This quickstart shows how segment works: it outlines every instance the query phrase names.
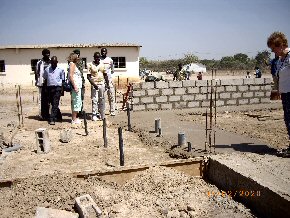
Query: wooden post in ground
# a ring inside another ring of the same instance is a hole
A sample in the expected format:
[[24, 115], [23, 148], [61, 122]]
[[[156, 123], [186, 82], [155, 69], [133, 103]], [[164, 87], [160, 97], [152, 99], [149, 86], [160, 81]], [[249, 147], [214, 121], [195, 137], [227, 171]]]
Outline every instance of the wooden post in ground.
[[120, 158], [120, 166], [124, 166], [124, 153], [123, 142], [122, 131], [122, 127], [120, 127], [118, 128], [119, 142]]

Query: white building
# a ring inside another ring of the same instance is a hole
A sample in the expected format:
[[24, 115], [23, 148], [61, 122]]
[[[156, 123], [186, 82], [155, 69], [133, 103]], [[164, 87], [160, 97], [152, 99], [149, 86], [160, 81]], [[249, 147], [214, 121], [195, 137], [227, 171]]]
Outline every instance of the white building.
[[[47, 47], [50, 51], [50, 56], [57, 56], [59, 62], [58, 66], [63, 68], [66, 72], [67, 68], [67, 58], [72, 51], [77, 48], [80, 50], [81, 57], [84, 63], [86, 64], [93, 61], [93, 55], [96, 51], [100, 52], [101, 48], [105, 47], [108, 51], [107, 55], [111, 57], [114, 61], [115, 73], [113, 74], [115, 78], [119, 76], [127, 78], [139, 78], [139, 59], [140, 45], [132, 44], [121, 44], [117, 43], [115, 44], [65, 44], [31, 45], [0, 46], [0, 84], [9, 85], [20, 84], [25, 85], [34, 84], [35, 79], [34, 72], [35, 66], [37, 61], [42, 58], [42, 50]], [[84, 69], [84, 73], [87, 73], [86, 69]]]

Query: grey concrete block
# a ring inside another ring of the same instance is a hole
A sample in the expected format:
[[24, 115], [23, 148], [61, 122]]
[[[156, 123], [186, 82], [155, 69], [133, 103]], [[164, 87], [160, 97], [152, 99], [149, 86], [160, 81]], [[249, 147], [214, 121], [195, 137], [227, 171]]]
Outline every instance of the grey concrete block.
[[140, 90], [136, 91], [133, 91], [133, 97], [136, 97], [145, 96], [145, 90]]
[[171, 88], [175, 88], [182, 87], [182, 81], [169, 81], [169, 87]]
[[40, 129], [36, 129], [35, 132], [36, 139], [37, 153], [46, 153], [50, 152], [51, 148], [50, 144], [48, 130], [47, 132], [46, 128], [38, 128]]
[[141, 111], [145, 110], [145, 105], [144, 104], [140, 104], [138, 105], [133, 105], [133, 111]]
[[262, 90], [266, 90], [266, 91], [270, 90], [271, 91], [272, 90], [272, 86], [270, 85], [264, 85], [266, 86], [262, 86]]
[[141, 84], [139, 83], [134, 83], [132, 84], [133, 88], [133, 91], [141, 89]]
[[238, 86], [238, 91], [243, 92], [248, 91], [249, 90], [249, 86], [248, 85], [244, 85], [242, 86]]
[[193, 108], [200, 107], [200, 101], [190, 101], [192, 102], [188, 102], [187, 106], [188, 104], [188, 108]]
[[184, 101], [191, 101], [195, 99], [195, 96], [193, 95], [184, 95], [180, 98]]
[[158, 96], [160, 97], [155, 97], [155, 101], [158, 103], [163, 103], [168, 101], [168, 97], [166, 96]]
[[208, 80], [196, 80], [196, 85], [195, 83], [196, 87], [204, 87], [205, 86], [206, 87], [208, 83]]
[[252, 85], [249, 87], [251, 91], [259, 91], [261, 88], [261, 86], [256, 85]]
[[204, 100], [206, 101], [201, 101], [201, 107], [209, 107], [210, 105], [210, 101], [208, 100]]
[[273, 82], [273, 78], [264, 78], [264, 84], [271, 84]]
[[184, 92], [187, 90], [184, 88], [175, 88], [174, 90], [174, 94], [177, 95], [183, 95], [187, 92]]
[[164, 110], [168, 109], [172, 109], [173, 107], [171, 103], [167, 103], [169, 104], [161, 104], [161, 109], [166, 109]]
[[195, 87], [196, 85], [195, 86], [196, 82], [195, 80], [184, 80], [183, 82], [182, 80], [183, 87]]
[[141, 103], [153, 103], [153, 97], [141, 97], [140, 100]]
[[254, 85], [255, 83], [255, 82], [254, 78], [245, 78], [247, 79], [243, 79], [243, 84], [246, 85]]
[[196, 95], [195, 96], [195, 100], [206, 100], [207, 99], [207, 95], [205, 94], [198, 94]]
[[70, 212], [63, 210], [54, 209], [41, 207], [37, 207], [36, 210], [35, 218], [78, 218], [79, 216], [79, 214]]
[[154, 89], [155, 87], [155, 83], [153, 82], [142, 82], [141, 85], [141, 89]]
[[169, 102], [173, 102], [180, 101], [181, 97], [182, 96], [169, 96]]
[[96, 204], [89, 194], [75, 198], [75, 204], [78, 212], [80, 216], [80, 218], [94, 218], [101, 217], [102, 213], [102, 212], [98, 206]]
[[237, 90], [237, 86], [225, 86], [226, 91], [229, 92], [236, 92]]
[[200, 92], [199, 87], [188, 87], [187, 89], [187, 93], [192, 94], [196, 94]]
[[220, 93], [219, 96], [219, 98], [224, 99], [230, 99], [231, 97], [231, 93], [227, 92], [223, 92], [225, 93]]
[[242, 95], [242, 93], [232, 93], [232, 98], [235, 99], [240, 98]]
[[238, 104], [240, 105], [244, 105], [249, 103], [249, 99], [238, 99]]
[[220, 106], [224, 106], [225, 105], [225, 101], [221, 100], [217, 100], [216, 102], [216, 106], [219, 107]]
[[244, 92], [246, 93], [242, 93], [242, 97], [247, 98], [255, 96], [254, 95], [254, 93], [252, 92]]
[[227, 86], [218, 86], [216, 89], [217, 94], [218, 93], [223, 92], [225, 91], [225, 87]]
[[133, 100], [133, 104], [139, 104], [140, 103], [140, 99], [138, 97], [134, 97]]
[[161, 91], [161, 95], [172, 95], [173, 93], [173, 89], [162, 89]]
[[221, 85], [232, 86], [234, 86], [243, 85], [244, 83], [243, 79], [229, 79], [225, 80], [221, 80]]
[[270, 101], [270, 97], [266, 98], [261, 98], [261, 103], [269, 103]]
[[146, 106], [146, 110], [155, 110], [159, 109], [159, 104], [147, 104]]
[[265, 84], [265, 82], [264, 78], [254, 78], [254, 80], [255, 84], [260, 85]]
[[202, 94], [206, 93], [210, 93], [211, 92], [211, 88], [209, 87], [200, 87], [200, 93]]
[[187, 107], [187, 103], [185, 102], [174, 102], [173, 105], [174, 103], [173, 107], [176, 109], [180, 109], [185, 108]]
[[161, 89], [162, 87], [162, 89], [167, 88], [169, 88], [169, 86], [168, 82], [162, 81], [158, 81], [156, 82], [155, 83], [155, 88]]
[[251, 98], [250, 100], [250, 104], [256, 104], [260, 103], [260, 99], [258, 98]]
[[235, 99], [236, 100], [231, 99], [230, 100], [226, 100], [226, 103], [224, 104], [229, 105], [237, 105], [237, 100]]
[[146, 90], [147, 92], [147, 94], [148, 96], [159, 95], [159, 89], [150, 89]]
[[256, 97], [265, 97], [265, 93], [263, 92], [255, 92], [254, 95]]

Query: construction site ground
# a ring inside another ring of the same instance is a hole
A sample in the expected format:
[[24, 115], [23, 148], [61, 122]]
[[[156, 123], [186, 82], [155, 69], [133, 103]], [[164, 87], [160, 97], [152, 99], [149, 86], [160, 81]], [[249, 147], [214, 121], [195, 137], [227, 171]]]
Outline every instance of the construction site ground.
[[[288, 142], [280, 101], [274, 101], [269, 104], [218, 108], [217, 111], [215, 148], [207, 148], [207, 152], [204, 151], [205, 137], [205, 108], [163, 111], [137, 112], [131, 111], [132, 132], [127, 131], [127, 113], [121, 110], [121, 90], [118, 90], [118, 109], [116, 117], [107, 116], [107, 125], [108, 147], [104, 149], [102, 134], [102, 122], [88, 120], [88, 129], [90, 135], [86, 136], [83, 125], [72, 127], [70, 123], [71, 118], [70, 105], [70, 96], [67, 92], [62, 99], [60, 108], [63, 113], [63, 122], [52, 126], [46, 122], [37, 120], [38, 109], [36, 99], [37, 94], [36, 89], [31, 87], [21, 90], [23, 108], [24, 126], [18, 130], [18, 115], [15, 98], [16, 89], [1, 90], [0, 111], [0, 124], [4, 142], [9, 143], [13, 137], [12, 145], [20, 145], [21, 149], [11, 152], [2, 152], [0, 160], [0, 180], [16, 180], [11, 187], [1, 187], [0, 192], [0, 205], [1, 217], [31, 217], [35, 215], [36, 207], [45, 207], [75, 212], [75, 198], [81, 195], [90, 194], [101, 209], [106, 217], [241, 217], [256, 217], [255, 212], [229, 197], [208, 195], [221, 192], [215, 185], [198, 177], [193, 177], [173, 169], [161, 167], [153, 167], [148, 170], [141, 172], [124, 184], [104, 180], [98, 177], [91, 177], [83, 179], [71, 177], [72, 173], [80, 172], [112, 170], [120, 165], [119, 150], [118, 127], [123, 127], [125, 166], [135, 166], [145, 164], [154, 164], [175, 159], [182, 159], [203, 156], [224, 155], [226, 164], [236, 166], [243, 162], [243, 170], [251, 169], [249, 175], [257, 182], [265, 180], [264, 176], [271, 175], [267, 180], [268, 186], [288, 199], [290, 195], [290, 159], [276, 157], [275, 152], [277, 148], [284, 147]], [[52, 150], [46, 154], [40, 154], [36, 152], [35, 130], [39, 128], [47, 128]], [[184, 132], [187, 141], [192, 143], [192, 152], [187, 152], [187, 146], [177, 146], [177, 137], [179, 132]], [[73, 137], [69, 143], [61, 143], [60, 138], [60, 132], [66, 129], [71, 129]], [[161, 118], [162, 136], [158, 137], [154, 130], [154, 122], [156, 118]], [[90, 119], [91, 104], [89, 88], [86, 92], [85, 108]], [[2, 144], [2, 148], [8, 147]]]

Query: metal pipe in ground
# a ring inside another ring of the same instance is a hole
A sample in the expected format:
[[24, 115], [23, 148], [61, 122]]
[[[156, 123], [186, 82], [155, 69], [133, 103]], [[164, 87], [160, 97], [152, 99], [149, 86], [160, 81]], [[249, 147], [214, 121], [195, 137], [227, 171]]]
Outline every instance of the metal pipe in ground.
[[129, 102], [126, 102], [126, 106], [128, 121], [128, 131], [131, 131], [131, 126], [130, 113], [130, 109]]
[[192, 151], [192, 147], [191, 142], [187, 142], [188, 147], [187, 151], [190, 152]]
[[186, 140], [185, 133], [181, 132], [179, 132], [178, 135], [178, 146], [181, 146], [186, 144]]
[[86, 112], [84, 111], [83, 110], [84, 124], [86, 137], [88, 135], [88, 131], [87, 124]]
[[118, 128], [119, 142], [120, 158], [120, 166], [124, 166], [124, 153], [123, 142], [122, 131], [122, 127], [120, 127]]
[[157, 119], [155, 119], [155, 133], [159, 133], [159, 129], [161, 129], [161, 119], [159, 118]]
[[104, 147], [107, 148], [107, 141], [106, 126], [106, 118], [104, 118], [103, 121], [103, 133]]

